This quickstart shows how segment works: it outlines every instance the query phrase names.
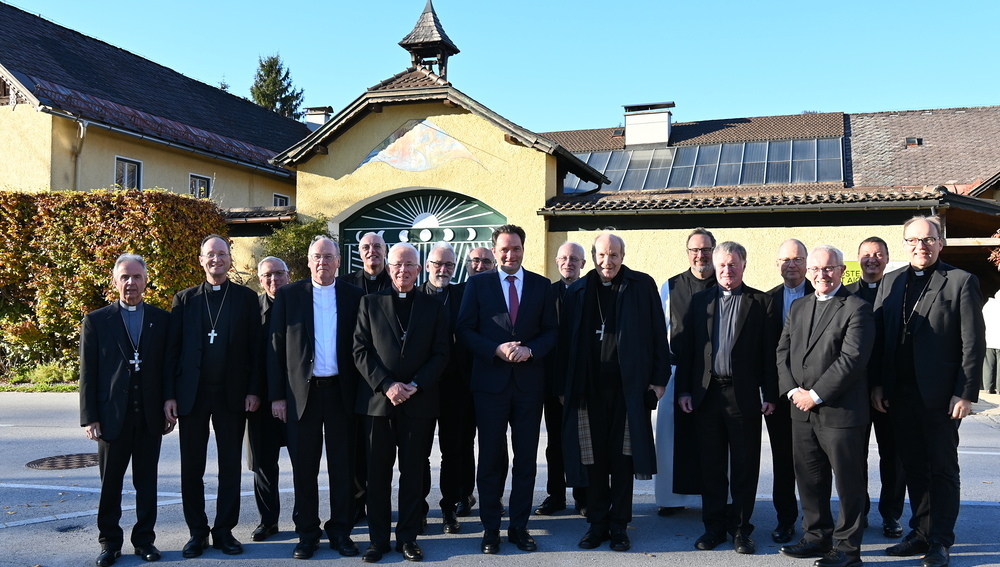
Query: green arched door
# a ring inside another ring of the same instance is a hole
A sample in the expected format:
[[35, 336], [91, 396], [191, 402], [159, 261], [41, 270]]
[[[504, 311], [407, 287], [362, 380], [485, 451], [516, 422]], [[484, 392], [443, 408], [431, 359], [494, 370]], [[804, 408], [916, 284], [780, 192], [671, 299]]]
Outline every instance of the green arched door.
[[455, 249], [457, 260], [454, 282], [466, 281], [467, 277], [464, 261], [470, 250], [482, 246], [491, 247], [491, 237], [493, 229], [506, 223], [506, 217], [479, 201], [450, 191], [426, 189], [397, 194], [374, 203], [348, 218], [341, 226], [340, 239], [345, 260], [341, 268], [343, 273], [353, 272], [363, 267], [358, 251], [359, 240], [366, 232], [375, 232], [381, 235], [389, 246], [401, 242], [408, 242], [417, 248], [423, 262], [432, 246], [439, 241], [449, 242]]

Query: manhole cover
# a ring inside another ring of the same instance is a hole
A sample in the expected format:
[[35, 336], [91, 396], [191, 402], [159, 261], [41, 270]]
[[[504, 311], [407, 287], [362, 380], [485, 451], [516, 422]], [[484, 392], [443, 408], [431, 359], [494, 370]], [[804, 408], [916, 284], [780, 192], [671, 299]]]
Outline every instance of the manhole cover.
[[55, 456], [35, 460], [25, 464], [29, 468], [43, 470], [63, 470], [81, 468], [95, 466], [99, 465], [97, 453], [87, 453], [83, 454], [76, 454]]

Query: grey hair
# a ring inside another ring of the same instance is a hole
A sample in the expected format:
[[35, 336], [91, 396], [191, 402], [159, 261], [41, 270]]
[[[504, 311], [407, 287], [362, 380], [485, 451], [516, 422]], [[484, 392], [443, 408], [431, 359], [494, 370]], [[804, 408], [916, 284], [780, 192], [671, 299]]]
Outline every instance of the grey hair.
[[112, 270], [112, 274], [122, 264], [126, 262], [136, 262], [141, 265], [144, 275], [148, 276], [148, 271], [146, 263], [143, 257], [140, 255], [132, 253], [124, 253], [119, 255], [115, 262]]
[[449, 251], [458, 258], [453, 246], [449, 243], [444, 241], [437, 241], [433, 246], [429, 252], [428, 255], [432, 252], [440, 249]]
[[583, 246], [579, 243], [567, 240], [563, 243], [557, 248], [557, 255], [559, 250], [564, 246], [569, 245], [576, 251], [579, 253], [582, 258], [586, 252]]
[[396, 249], [405, 250], [409, 250], [413, 252], [416, 256], [418, 264], [420, 261], [420, 254], [418, 250], [411, 244], [405, 242], [401, 242], [393, 245], [389, 250], [386, 256], [387, 257], [393, 253]]
[[739, 256], [744, 263], [744, 265], [747, 261], [747, 252], [745, 246], [733, 241], [724, 241], [716, 246], [712, 256], [727, 254]]
[[281, 259], [273, 256], [269, 256], [262, 259], [257, 265], [258, 276], [259, 274], [260, 276], [262, 268], [264, 264], [269, 262], [274, 263], [280, 263], [283, 270], [288, 271], [287, 264]]
[[332, 243], [337, 256], [340, 256], [340, 252], [339, 247], [337, 242], [328, 236], [323, 234], [319, 234], [314, 236], [310, 244], [309, 249], [311, 249], [314, 244], [321, 241], [328, 241]]
[[807, 255], [811, 257], [818, 252], [827, 252], [833, 255], [837, 266], [844, 265], [844, 259], [842, 251], [831, 245], [818, 245]]
[[906, 221], [903, 225], [903, 229], [904, 235], [907, 228], [913, 223], [917, 221], [922, 220], [927, 222], [936, 228], [938, 237], [944, 239], [943, 224], [940, 217], [936, 215], [927, 216], [923, 215], [916, 215]]

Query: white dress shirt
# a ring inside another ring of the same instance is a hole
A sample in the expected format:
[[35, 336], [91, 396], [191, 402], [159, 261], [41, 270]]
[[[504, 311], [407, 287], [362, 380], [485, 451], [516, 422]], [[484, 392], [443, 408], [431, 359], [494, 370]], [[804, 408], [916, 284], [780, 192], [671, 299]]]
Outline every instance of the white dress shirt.
[[501, 283], [504, 299], [509, 311], [509, 287], [511, 283], [505, 280], [509, 275], [513, 275], [516, 279], [513, 283], [514, 284], [519, 304], [521, 303], [524, 277], [524, 272], [523, 268], [519, 268], [517, 272], [513, 274], [508, 274], [502, 270], [497, 270]]
[[313, 281], [312, 297], [313, 301], [314, 336], [314, 359], [312, 376], [327, 377], [339, 374], [337, 354], [337, 309], [335, 285], [322, 286]]

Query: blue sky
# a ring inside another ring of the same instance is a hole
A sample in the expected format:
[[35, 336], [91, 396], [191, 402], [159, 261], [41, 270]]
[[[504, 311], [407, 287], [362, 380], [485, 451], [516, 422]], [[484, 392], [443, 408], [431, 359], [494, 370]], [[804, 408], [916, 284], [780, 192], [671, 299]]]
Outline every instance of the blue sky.
[[[433, 4], [446, 31], [462, 51], [449, 62], [449, 78], [454, 86], [509, 119], [535, 132], [618, 126], [622, 120], [622, 105], [674, 100], [674, 121], [799, 113], [804, 110], [862, 112], [1000, 104], [1000, 45], [992, 40], [989, 25], [1000, 17], [1000, 2], [959, 0], [944, 3], [921, 0], [757, 1], [673, 2], [669, 1], [435, 0]], [[12, 0], [13, 5], [142, 56], [215, 86], [224, 78], [235, 94], [248, 97], [258, 58], [279, 52], [309, 106], [343, 107], [369, 87], [409, 66], [409, 54], [396, 44], [412, 29], [427, 0], [261, 2], [257, 0], [222, 2], [216, 0], [156, 2], [108, 0]]]

